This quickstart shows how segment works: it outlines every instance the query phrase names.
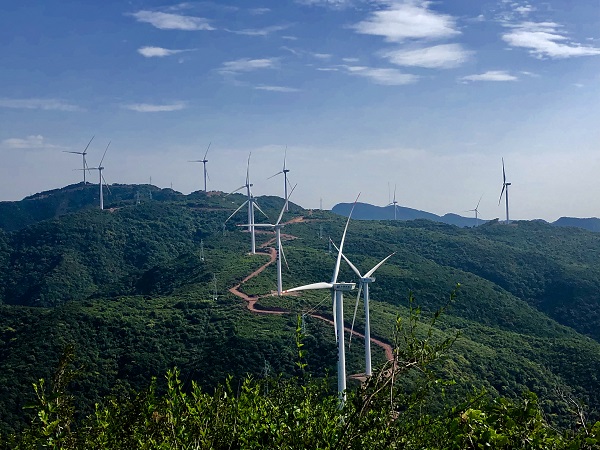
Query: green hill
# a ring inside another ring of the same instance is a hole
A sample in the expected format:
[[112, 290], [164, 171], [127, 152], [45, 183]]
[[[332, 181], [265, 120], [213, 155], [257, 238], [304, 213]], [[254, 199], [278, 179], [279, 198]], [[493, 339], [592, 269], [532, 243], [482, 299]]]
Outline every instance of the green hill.
[[[39, 219], [0, 231], [0, 427], [5, 430], [21, 428], [27, 412], [21, 409], [33, 396], [30, 383], [50, 375], [64, 346], [74, 342], [82, 370], [74, 391], [88, 409], [103, 395], [144, 388], [154, 376], [177, 364], [186, 382], [193, 380], [210, 389], [229, 375], [294, 374], [296, 314], [305, 314], [309, 368], [316, 376], [335, 371], [335, 341], [330, 325], [307, 313], [332, 314], [327, 292], [313, 292], [291, 297], [265, 296], [258, 301], [262, 308], [285, 308], [291, 314], [263, 315], [249, 312], [244, 301], [227, 291], [267, 261], [266, 255], [248, 255], [249, 234], [237, 225], [247, 221], [242, 213], [223, 229], [222, 223], [244, 199], [241, 195], [226, 196], [218, 193], [183, 195], [170, 191], [137, 205], [134, 185], [111, 190], [123, 196], [108, 205], [113, 209], [100, 211], [87, 204], [78, 211], [76, 198], [89, 188], [68, 187], [35, 201], [72, 205], [58, 213], [56, 207], [48, 220]], [[476, 385], [499, 395], [519, 396], [526, 388], [538, 393], [548, 415], [559, 424], [569, 415], [566, 394], [587, 403], [592, 411], [600, 407], [599, 268], [600, 235], [570, 228], [560, 228], [537, 222], [517, 222], [509, 226], [493, 223], [466, 229], [425, 220], [407, 221], [352, 221], [344, 253], [365, 271], [393, 251], [397, 254], [378, 270], [371, 290], [373, 334], [390, 341], [396, 316], [407, 316], [407, 297], [411, 290], [425, 311], [433, 311], [444, 303], [457, 282], [461, 284], [457, 298], [436, 327], [440, 336], [462, 332], [450, 355], [439, 370], [459, 383], [452, 390], [458, 397]], [[329, 212], [306, 211], [294, 206], [284, 220], [302, 216], [304, 220], [286, 225], [284, 243], [290, 270], [284, 272], [284, 288], [330, 279], [335, 256], [328, 253], [327, 236], [340, 240], [345, 219]], [[250, 295], [267, 295], [275, 288], [276, 270], [271, 264], [259, 275], [242, 285], [241, 290]], [[354, 337], [348, 359], [348, 373], [362, 372], [362, 343]], [[260, 205], [270, 217], [275, 217], [284, 202], [277, 197], [260, 197]], [[352, 293], [346, 296], [346, 322], [350, 323], [355, 300]], [[339, 279], [358, 281], [345, 265]], [[258, 245], [272, 238], [272, 233], [257, 234]], [[11, 207], [25, 211], [30, 199]], [[375, 360], [384, 361], [383, 351], [375, 348]], [[357, 329], [363, 328], [363, 317], [359, 311]], [[214, 276], [218, 295], [214, 299]]]

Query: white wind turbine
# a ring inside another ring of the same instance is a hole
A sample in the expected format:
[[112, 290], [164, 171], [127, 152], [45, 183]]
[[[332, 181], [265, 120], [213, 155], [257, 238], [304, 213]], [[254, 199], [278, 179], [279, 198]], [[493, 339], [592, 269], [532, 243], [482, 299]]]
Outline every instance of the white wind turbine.
[[203, 163], [204, 186], [204, 192], [207, 192], [207, 178], [208, 174], [207, 173], [206, 164], [208, 161], [206, 158], [211, 145], [211, 143], [210, 142], [206, 150], [203, 160], [196, 160], [190, 161], [188, 162], [199, 163]]
[[63, 152], [82, 155], [83, 163], [83, 169], [82, 167], [83, 173], [83, 180], [84, 186], [86, 183], [86, 170], [87, 166], [86, 159], [87, 150], [89, 147], [95, 136], [92, 136], [92, 137], [85, 148], [83, 152], [69, 151], [63, 151]]
[[509, 191], [508, 187], [512, 184], [506, 182], [506, 178], [504, 162], [503, 158], [502, 158], [503, 180], [503, 184], [501, 194], [500, 196], [498, 205], [500, 205], [501, 200], [504, 193], [506, 191], [505, 199], [506, 205], [506, 222], [508, 225], [509, 221]]
[[[369, 295], [369, 284], [376, 280], [372, 276], [377, 269], [386, 262], [389, 258], [395, 254], [394, 252], [382, 260], [364, 275], [363, 276], [353, 263], [342, 253], [344, 259], [359, 278], [359, 288], [355, 306], [351, 329], [353, 331], [361, 290], [363, 291], [365, 318], [365, 330], [364, 334], [365, 338], [365, 373], [368, 377], [372, 375], [371, 353], [371, 347], [370, 342], [371, 338], [370, 331]], [[332, 242], [335, 248], [339, 250], [336, 245]], [[352, 331], [349, 338], [352, 339]]]
[[393, 201], [389, 203], [386, 207], [393, 205], [394, 211], [394, 220], [397, 220], [397, 204], [398, 202], [396, 200], [396, 185], [395, 183], [394, 192]]
[[476, 208], [469, 210], [466, 211], [468, 212], [473, 212], [475, 213], [476, 227], [478, 226], [478, 208], [483, 195], [483, 193], [479, 200], [477, 204]]
[[355, 283], [338, 282], [337, 279], [339, 272], [343, 247], [349, 222], [355, 205], [358, 200], [358, 196], [348, 217], [341, 241], [332, 277], [331, 282], [320, 282], [302, 286], [286, 290], [283, 293], [308, 290], [323, 289], [331, 289], [333, 306], [333, 315], [336, 338], [338, 346], [338, 395], [342, 403], [345, 401], [346, 380], [345, 359], [344, 325], [343, 306], [343, 292], [350, 291], [355, 288]]
[[232, 194], [246, 187], [247, 193], [247, 200], [241, 205], [226, 219], [225, 223], [231, 219], [243, 206], [248, 205], [248, 230], [251, 235], [251, 253], [256, 254], [255, 234], [254, 221], [254, 207], [256, 207], [268, 220], [268, 216], [261, 210], [253, 196], [251, 190], [252, 185], [249, 178], [249, 167], [251, 152], [248, 158], [246, 184], [233, 191], [228, 195]]
[[[270, 177], [268, 179], [272, 178], [278, 175], [283, 174], [284, 176], [284, 198], [287, 199], [288, 197], [288, 181], [287, 174], [290, 170], [286, 168], [287, 149], [287, 145], [286, 147], [284, 155], [283, 169]], [[289, 206], [286, 201], [286, 212], [289, 211]]]
[[[280, 223], [284, 213], [288, 204], [289, 196], [285, 201], [277, 220], [274, 224], [254, 224], [254, 227], [270, 228], [275, 230], [276, 235], [277, 257], [277, 291], [279, 297], [282, 293], [282, 256], [285, 261], [285, 255], [283, 251], [283, 247], [281, 241], [281, 228], [285, 225]], [[289, 195], [290, 197], [293, 192], [296, 186], [294, 186], [291, 191]], [[239, 225], [242, 226], [247, 226], [245, 225]], [[287, 259], [286, 264], [287, 266]]]
[[104, 209], [103, 192], [103, 181], [110, 193], [110, 190], [101, 172], [105, 169], [102, 165], [104, 158], [109, 147], [111, 143], [110, 141], [109, 141], [98, 167], [87, 168], [84, 170], [98, 170], [99, 172], [99, 183], [100, 205], [100, 209], [102, 210]]

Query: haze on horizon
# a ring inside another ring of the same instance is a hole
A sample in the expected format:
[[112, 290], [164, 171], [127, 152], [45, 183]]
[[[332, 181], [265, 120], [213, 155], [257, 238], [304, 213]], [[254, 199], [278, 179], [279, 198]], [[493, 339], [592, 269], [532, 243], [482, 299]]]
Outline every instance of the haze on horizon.
[[[244, 183], [248, 152], [253, 152], [250, 169], [255, 195], [283, 195], [282, 180], [266, 178], [281, 170], [286, 144], [290, 181], [298, 184], [292, 200], [306, 208], [331, 208], [335, 203], [352, 201], [360, 190], [363, 203], [388, 204], [388, 183], [397, 185], [398, 204], [442, 215], [449, 212], [468, 216], [482, 194], [480, 218], [504, 217], [503, 205], [497, 206], [502, 184], [501, 157], [505, 158], [512, 219], [600, 216], [596, 194], [600, 187], [599, 117], [600, 99], [600, 4], [567, 1], [447, 0], [436, 2], [412, 0], [239, 0], [175, 3], [141, 0], [126, 3], [83, 0], [75, 4], [11, 3], [0, 16], [0, 44], [4, 67], [0, 74], [0, 200], [17, 200], [34, 193], [82, 181], [80, 157], [62, 150], [82, 151], [92, 135], [96, 136], [88, 152], [88, 165], [96, 166], [109, 140], [113, 142], [104, 163], [107, 183], [152, 183], [187, 193], [203, 188], [201, 166], [186, 161], [201, 159], [210, 141], [208, 188], [230, 192]], [[91, 172], [89, 180], [96, 183], [97, 173]]]

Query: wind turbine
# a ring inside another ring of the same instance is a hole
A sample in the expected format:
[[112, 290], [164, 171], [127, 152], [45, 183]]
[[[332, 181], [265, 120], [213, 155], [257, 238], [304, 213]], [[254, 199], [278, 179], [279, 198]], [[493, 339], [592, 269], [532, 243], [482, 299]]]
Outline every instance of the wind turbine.
[[102, 210], [104, 209], [103, 192], [103, 186], [102, 188], [103, 183], [103, 181], [110, 193], [110, 190], [101, 172], [105, 169], [102, 165], [104, 158], [109, 147], [111, 143], [110, 141], [109, 141], [98, 167], [88, 168], [84, 169], [87, 170], [98, 170], [99, 172], [99, 183], [100, 205], [100, 209]]
[[86, 183], [86, 170], [87, 166], [86, 159], [87, 150], [95, 136], [92, 136], [92, 137], [85, 148], [83, 152], [69, 151], [63, 151], [63, 152], [82, 155], [83, 163], [83, 169], [82, 167], [83, 173], [83, 180], [84, 186]]
[[502, 158], [503, 180], [503, 184], [501, 194], [500, 196], [498, 205], [500, 205], [501, 200], [504, 193], [506, 191], [505, 199], [506, 205], [506, 224], [510, 223], [509, 222], [509, 191], [508, 187], [512, 184], [506, 182], [506, 178], [504, 162], [503, 158]]
[[211, 143], [210, 142], [206, 150], [203, 160], [198, 160], [188, 161], [190, 162], [199, 163], [203, 163], [204, 186], [204, 192], [207, 192], [207, 178], [208, 174], [207, 173], [206, 164], [208, 161], [206, 158], [211, 145]]
[[[289, 198], [288, 196], [285, 201], [278, 218], [275, 224], [254, 224], [254, 227], [259, 227], [270, 228], [274, 229], [276, 234], [277, 254], [277, 291], [279, 297], [282, 293], [282, 256], [285, 261], [285, 256], [283, 250], [281, 242], [281, 228], [285, 225], [280, 223], [284, 214]], [[291, 191], [289, 195], [291, 196], [296, 186], [294, 186]], [[245, 226], [244, 224], [239, 226]], [[287, 260], [286, 263], [287, 266]]]
[[386, 207], [389, 206], [393, 205], [394, 209], [394, 220], [397, 220], [397, 204], [398, 202], [396, 200], [396, 185], [395, 183], [394, 192], [393, 201], [389, 203]]
[[[284, 198], [288, 200], [288, 192], [287, 194], [288, 187], [288, 183], [287, 174], [290, 170], [286, 168], [287, 149], [287, 145], [286, 147], [284, 155], [283, 169], [270, 177], [267, 179], [270, 179], [278, 175], [283, 174], [284, 176]], [[289, 206], [287, 202], [287, 200], [285, 204], [286, 212], [290, 211], [289, 210]]]
[[[365, 330], [364, 334], [365, 338], [365, 373], [368, 377], [372, 375], [370, 335], [369, 293], [369, 284], [375, 281], [375, 277], [372, 277], [373, 273], [391, 257], [396, 253], [394, 252], [382, 260], [364, 275], [363, 276], [353, 263], [342, 253], [343, 258], [360, 279], [359, 284], [359, 288], [354, 311], [351, 330], [353, 329], [361, 291], [363, 291], [365, 318]], [[332, 242], [335, 248], [339, 251], [336, 245]], [[352, 332], [351, 331], [350, 340], [352, 336]]]
[[478, 208], [483, 195], [483, 193], [479, 200], [477, 204], [476, 208], [469, 210], [466, 211], [469, 212], [473, 212], [475, 213], [476, 225], [475, 225], [477, 228], [478, 224]]
[[261, 210], [253, 196], [251, 190], [252, 185], [249, 178], [249, 166], [251, 154], [250, 152], [248, 159], [247, 171], [246, 184], [233, 191], [229, 195], [234, 193], [246, 187], [247, 193], [247, 200], [241, 205], [226, 219], [225, 223], [231, 219], [243, 206], [248, 205], [248, 230], [251, 235], [251, 253], [254, 254], [256, 253], [255, 239], [254, 218], [254, 206], [264, 215], [268, 218], [268, 216]]
[[334, 325], [338, 347], [338, 395], [341, 402], [345, 401], [346, 397], [345, 393], [346, 387], [345, 354], [344, 329], [343, 304], [343, 292], [350, 291], [355, 288], [355, 283], [337, 282], [339, 272], [343, 247], [349, 222], [354, 208], [358, 200], [358, 196], [351, 210], [346, 223], [340, 245], [332, 277], [331, 282], [320, 282], [302, 286], [286, 290], [283, 293], [308, 290], [323, 289], [331, 289], [332, 296]]

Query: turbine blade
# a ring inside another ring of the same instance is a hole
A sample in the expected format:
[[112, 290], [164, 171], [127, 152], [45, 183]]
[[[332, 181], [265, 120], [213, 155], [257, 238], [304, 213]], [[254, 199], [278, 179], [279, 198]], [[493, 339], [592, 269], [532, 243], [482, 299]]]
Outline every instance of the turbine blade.
[[251, 151], [249, 154], [247, 166], [247, 170], [246, 185], [247, 187], [250, 183], [249, 182], [249, 167], [251, 155]]
[[64, 151], [62, 152], [77, 154], [83, 155], [83, 152], [71, 151]]
[[[362, 278], [362, 276], [359, 271], [349, 260], [342, 252], [342, 257], [348, 264], [351, 268], [357, 275], [360, 278]], [[339, 249], [330, 237], [330, 240], [332, 244], [339, 253]]]
[[239, 224], [236, 226], [241, 227], [247, 227], [251, 226], [258, 227], [273, 228], [276, 226], [272, 224]]
[[285, 201], [280, 213], [277, 222], [276, 220], [276, 225], [280, 225], [279, 224], [281, 221], [287, 205], [288, 205], [288, 201], [297, 185], [298, 184], [296, 184], [288, 195], [287, 199], [285, 199]]
[[209, 181], [212, 179], [210, 177], [208, 171], [206, 171], [206, 175]]
[[99, 167], [102, 166], [102, 163], [106, 154], [107, 151], [111, 143], [111, 142], [110, 140], [106, 148], [102, 158], [100, 162]]
[[284, 171], [280, 171], [275, 174], [267, 178], [267, 180], [273, 178], [278, 175], [282, 174], [283, 172]]
[[248, 203], [247, 199], [246, 201], [239, 206], [226, 220], [225, 223], [231, 219], [240, 209]]
[[393, 253], [389, 255], [381, 261], [369, 271], [365, 274], [365, 277], [369, 277], [382, 265], [391, 257], [396, 253], [394, 251]]
[[85, 154], [88, 148], [93, 140], [95, 136], [95, 135], [93, 136], [92, 137], [85, 148], [83, 152], [83, 154]]
[[352, 338], [355, 321], [356, 316], [359, 302], [360, 296], [362, 289], [363, 283], [360, 283], [359, 286], [358, 293], [356, 299], [354, 311], [351, 328], [351, 331], [349, 339], [349, 344], [348, 346], [350, 350], [351, 340]]
[[330, 283], [324, 282], [318, 282], [320, 283], [315, 283], [307, 285], [305, 285], [283, 291], [283, 293], [295, 292], [300, 291], [308, 290], [325, 289], [330, 289], [334, 286]]
[[283, 243], [280, 248], [281, 254], [282, 258], [283, 256], [283, 261], [284, 261], [288, 271], [289, 273], [290, 271], [289, 265], [285, 256], [285, 254], [283, 248]]
[[506, 184], [503, 184], [502, 190], [500, 196], [498, 204], [499, 206], [502, 199], [502, 197], [506, 187]]
[[227, 194], [226, 194], [225, 198], [226, 197], [237, 192], [246, 187], [246, 185], [242, 186], [231, 192]]
[[360, 196], [360, 193], [359, 193], [353, 205], [347, 220], [342, 238], [339, 249], [335, 267], [333, 272], [332, 283], [336, 283], [339, 272], [340, 265], [341, 261], [341, 257], [345, 240], [347, 230], [351, 217], [353, 211]]
[[480, 198], [476, 207], [473, 211], [476, 211], [478, 208], [480, 203], [483, 196], [483, 193], [482, 196]]
[[287, 170], [286, 169], [286, 165], [287, 151], [287, 144], [285, 148], [284, 156], [283, 171]]
[[203, 159], [206, 160], [206, 157], [210, 148], [212, 142], [209, 142], [209, 144], [207, 148]]
[[259, 206], [257, 202], [256, 202], [254, 198], [252, 200], [257, 209], [268, 219], [269, 219], [269, 218]]
[[393, 202], [395, 205], [396, 201], [396, 190], [397, 186], [395, 183], [394, 192]]
[[108, 185], [108, 184], [105, 179], [103, 175], [101, 175], [102, 177], [103, 182], [108, 191], [108, 193], [112, 195], [112, 194]]
[[337, 323], [336, 304], [336, 295], [335, 291], [332, 291], [332, 295], [333, 317], [334, 326], [336, 343], [338, 342]]
[[502, 157], [502, 161], [503, 177], [503, 183], [505, 184], [506, 182], [505, 167], [503, 158]]

